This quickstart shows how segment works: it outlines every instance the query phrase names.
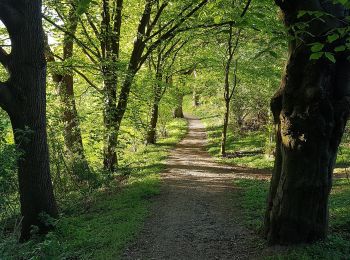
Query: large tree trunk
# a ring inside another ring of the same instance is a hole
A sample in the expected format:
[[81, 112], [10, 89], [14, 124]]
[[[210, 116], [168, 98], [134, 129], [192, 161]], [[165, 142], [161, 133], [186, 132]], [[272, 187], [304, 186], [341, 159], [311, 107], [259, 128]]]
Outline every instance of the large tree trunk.
[[[272, 100], [271, 105], [276, 126], [277, 141], [275, 165], [272, 178], [265, 221], [265, 231], [269, 244], [289, 244], [311, 242], [326, 238], [328, 226], [328, 199], [332, 184], [332, 175], [335, 164], [337, 152], [349, 114], [350, 90], [350, 63], [342, 54], [336, 56], [337, 60], [334, 64], [325, 58], [314, 61], [309, 59], [311, 52], [308, 43], [322, 40], [322, 34], [340, 25], [331, 18], [325, 18], [330, 20], [324, 23], [317, 19], [310, 23], [309, 31], [317, 37], [311, 39], [304, 35], [303, 41], [295, 39], [290, 42], [290, 56], [280, 90]], [[338, 6], [323, 6], [323, 1], [276, 1], [283, 10], [287, 26], [291, 26], [298, 21], [297, 15], [299, 10], [314, 10], [325, 11], [337, 16], [342, 9]]]
[[0, 18], [8, 29], [12, 45], [12, 51], [10, 57], [1, 52], [1, 62], [10, 71], [10, 77], [8, 81], [0, 85], [0, 104], [9, 114], [12, 124], [16, 145], [21, 154], [18, 164], [18, 173], [22, 220], [22, 227], [21, 240], [27, 240], [30, 236], [31, 225], [39, 226], [39, 231], [45, 233], [51, 228], [43, 214], [53, 217], [57, 217], [57, 210], [50, 175], [49, 159], [46, 128], [46, 65], [44, 51], [44, 36], [41, 19], [41, 0], [21, 1], [15, 4], [11, 1], [0, 1]]

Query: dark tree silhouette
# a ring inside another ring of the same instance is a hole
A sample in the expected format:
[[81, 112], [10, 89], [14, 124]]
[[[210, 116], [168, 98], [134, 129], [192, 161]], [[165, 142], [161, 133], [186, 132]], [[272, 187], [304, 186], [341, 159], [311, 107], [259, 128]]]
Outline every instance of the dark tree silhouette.
[[0, 62], [7, 70], [10, 77], [6, 82], [0, 83], [0, 105], [8, 114], [11, 120], [15, 139], [15, 143], [21, 155], [18, 161], [18, 173], [22, 220], [22, 229], [21, 240], [27, 240], [30, 236], [30, 230], [32, 225], [38, 226], [40, 232], [46, 233], [50, 228], [45, 219], [44, 214], [57, 217], [57, 210], [50, 175], [49, 159], [46, 128], [46, 64], [44, 52], [44, 35], [42, 27], [41, 12], [42, 1], [38, 0], [20, 0], [16, 1], [8, 0], [0, 0], [0, 19], [7, 28], [11, 40], [12, 48], [11, 53], [7, 54], [5, 50], [1, 49], [0, 56]]
[[[280, 89], [275, 95], [271, 103], [277, 134], [276, 160], [271, 184], [265, 223], [267, 240], [271, 244], [290, 244], [308, 242], [312, 242], [326, 237], [328, 226], [328, 199], [332, 184], [332, 176], [338, 149], [349, 114], [350, 90], [350, 64], [345, 53], [336, 54], [336, 61], [323, 57], [317, 60], [311, 60], [310, 44], [316, 42], [326, 42], [327, 33], [336, 28], [346, 26], [342, 21], [342, 17], [346, 16], [347, 12], [342, 6], [333, 4], [329, 1], [317, 0], [275, 0], [276, 4], [281, 8], [291, 38], [289, 50], [289, 59]], [[314, 19], [312, 15], [298, 16], [300, 10], [325, 12], [329, 14], [321, 19]], [[297, 32], [293, 26], [299, 22], [308, 22], [307, 33]], [[325, 49], [331, 51], [337, 44], [341, 44], [342, 38], [331, 44], [326, 44]]]

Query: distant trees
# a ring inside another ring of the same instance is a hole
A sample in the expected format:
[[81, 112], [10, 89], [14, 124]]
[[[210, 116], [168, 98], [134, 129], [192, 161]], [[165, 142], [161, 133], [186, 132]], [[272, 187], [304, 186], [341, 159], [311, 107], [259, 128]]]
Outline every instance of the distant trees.
[[11, 53], [7, 53], [4, 49], [0, 48], [0, 61], [9, 73], [9, 80], [0, 83], [0, 105], [8, 114], [11, 120], [16, 145], [21, 155], [18, 161], [18, 174], [22, 221], [21, 240], [29, 239], [32, 224], [38, 226], [40, 232], [47, 232], [50, 228], [45, 215], [57, 218], [57, 209], [50, 176], [49, 158], [47, 141], [46, 124], [46, 65], [44, 51], [44, 33], [42, 27], [41, 0], [23, 1], [0, 0], [0, 19], [6, 27], [10, 37], [12, 45]]
[[[91, 5], [85, 5], [82, 9], [83, 17], [79, 20], [79, 24], [82, 28], [80, 38], [70, 34], [89, 61], [99, 70], [103, 81], [103, 89], [100, 88], [85, 76], [86, 81], [103, 96], [105, 137], [104, 138], [104, 167], [107, 172], [114, 172], [118, 164], [117, 151], [118, 137], [120, 132], [120, 128], [128, 105], [130, 93], [134, 79], [140, 69], [154, 51], [164, 42], [172, 39], [181, 32], [189, 30], [184, 24], [208, 3], [208, 0], [192, 1], [170, 5], [168, 1], [156, 1], [146, 0], [135, 32], [135, 36], [126, 66], [120, 64], [120, 43], [124, 2], [123, 0], [114, 1], [106, 0], [99, 1], [85, 1]], [[51, 19], [46, 17], [47, 21], [63, 32], [67, 32], [67, 30]], [[94, 8], [101, 11], [101, 16], [94, 17], [90, 11]], [[159, 26], [161, 19], [163, 24]], [[83, 77], [82, 73], [78, 73]]]
[[[343, 18], [349, 13], [344, 6], [326, 1], [317, 0], [313, 1], [294, 0], [287, 1], [275, 0], [276, 4], [281, 8], [284, 21], [291, 39], [289, 43], [289, 59], [280, 88], [273, 98], [271, 103], [276, 129], [277, 143], [275, 164], [271, 183], [265, 222], [265, 231], [269, 244], [287, 244], [312, 242], [326, 237], [328, 228], [328, 199], [332, 184], [332, 177], [338, 149], [350, 111], [350, 63], [348, 59], [348, 53], [343, 51], [334, 52], [335, 47], [344, 44], [347, 33], [343, 36], [331, 36], [339, 30], [349, 25]], [[322, 15], [318, 19], [314, 14]]]
[[156, 51], [149, 57], [151, 66], [155, 72], [155, 77], [153, 89], [153, 93], [154, 97], [151, 110], [151, 116], [147, 133], [146, 142], [149, 144], [156, 144], [156, 132], [159, 114], [159, 106], [162, 99], [169, 86], [173, 84], [174, 65], [176, 61], [178, 54], [188, 41], [184, 41], [180, 38], [181, 39], [177, 39], [166, 41], [161, 45], [159, 45]]

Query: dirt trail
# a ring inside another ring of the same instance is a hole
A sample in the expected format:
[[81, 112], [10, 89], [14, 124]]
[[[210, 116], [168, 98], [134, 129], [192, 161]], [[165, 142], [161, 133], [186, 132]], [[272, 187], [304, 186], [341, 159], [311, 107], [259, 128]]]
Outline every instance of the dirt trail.
[[257, 178], [267, 178], [268, 176], [254, 173], [242, 168], [235, 168], [215, 163], [205, 150], [206, 136], [204, 125], [198, 119], [187, 116], [189, 123], [189, 132], [183, 141], [172, 151], [167, 163], [167, 171], [162, 174], [162, 188], [161, 195], [156, 198], [152, 207], [150, 216], [146, 222], [140, 235], [124, 252], [123, 259], [257, 259], [261, 251], [261, 246], [256, 236], [242, 226], [239, 220], [239, 207], [235, 206], [234, 196], [234, 189], [231, 180], [238, 177]]

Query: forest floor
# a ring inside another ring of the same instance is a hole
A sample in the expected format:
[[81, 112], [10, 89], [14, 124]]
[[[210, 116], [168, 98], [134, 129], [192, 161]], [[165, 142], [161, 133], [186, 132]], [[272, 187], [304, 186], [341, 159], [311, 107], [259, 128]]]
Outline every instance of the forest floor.
[[262, 241], [255, 232], [248, 229], [242, 223], [241, 209], [235, 199], [239, 194], [239, 188], [232, 184], [235, 178], [266, 179], [270, 177], [267, 172], [240, 167], [235, 167], [217, 163], [206, 151], [207, 140], [205, 127], [199, 119], [186, 115], [189, 123], [189, 130], [186, 136], [171, 153], [167, 161], [167, 170], [161, 175], [162, 179], [161, 191], [160, 195], [154, 198], [150, 215], [138, 237], [126, 248], [123, 255], [123, 259], [252, 259], [261, 258], [265, 247]]

